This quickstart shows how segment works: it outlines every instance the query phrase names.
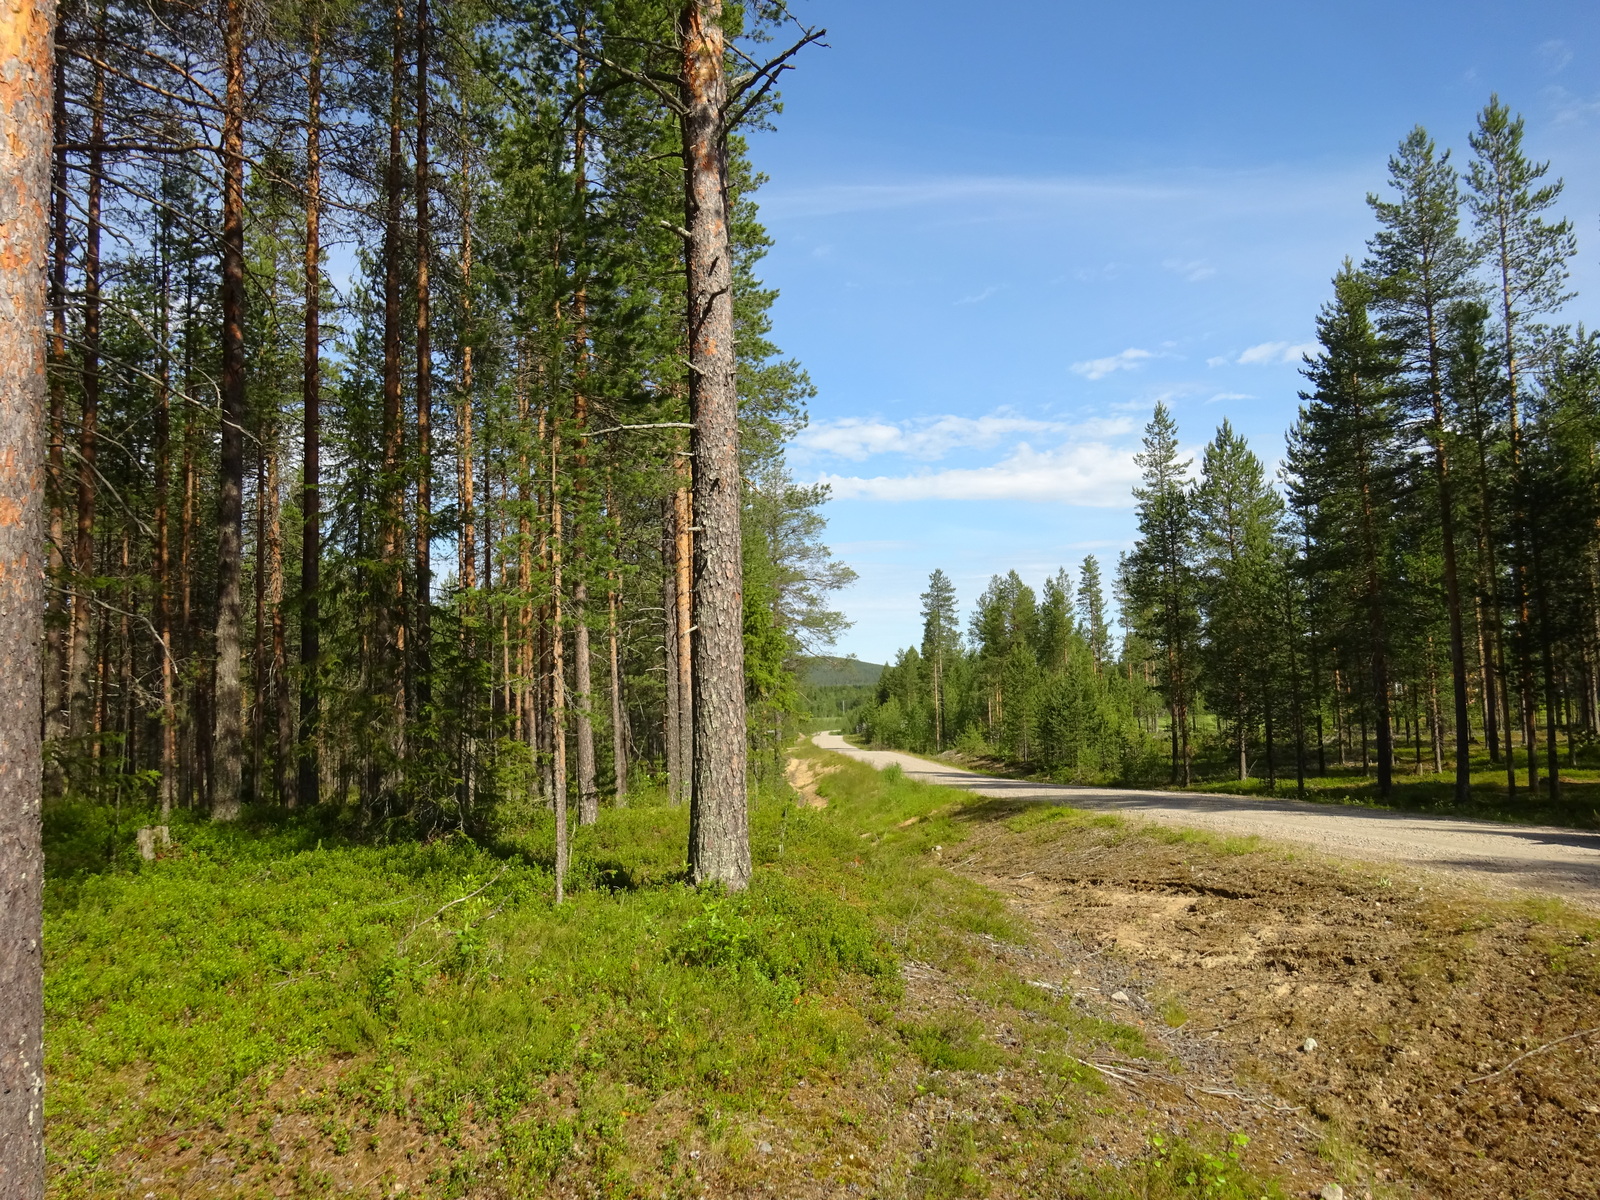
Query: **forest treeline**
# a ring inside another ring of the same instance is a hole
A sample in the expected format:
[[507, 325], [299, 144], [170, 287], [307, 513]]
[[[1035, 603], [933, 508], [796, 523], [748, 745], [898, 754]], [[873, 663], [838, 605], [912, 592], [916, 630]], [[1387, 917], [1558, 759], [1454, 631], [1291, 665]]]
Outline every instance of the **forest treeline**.
[[780, 4], [302, 0], [159, 4], [76, 0], [61, 7], [55, 40], [55, 149], [49, 239], [48, 586], [43, 709], [48, 794], [239, 815], [241, 804], [354, 805], [369, 823], [474, 829], [502, 800], [536, 797], [591, 823], [603, 798], [625, 804], [635, 764], [720, 812], [697, 822], [700, 867], [737, 886], [747, 744], [772, 749], [799, 703], [788, 660], [838, 626], [825, 595], [850, 576], [820, 545], [822, 489], [796, 484], [783, 469], [782, 444], [803, 424], [810, 381], [769, 339], [771, 292], [755, 274], [768, 242], [751, 197], [760, 184], [737, 128], [775, 112], [775, 80], [815, 32], [799, 28]]
[[1277, 479], [1225, 420], [1193, 468], [1169, 409], [1158, 404], [1138, 454], [1137, 544], [1119, 559], [1113, 587], [1124, 635], [1114, 655], [1098, 562], [1086, 558], [1076, 584], [1063, 570], [1036, 596], [1014, 572], [989, 584], [962, 637], [953, 586], [936, 570], [923, 597], [924, 640], [900, 655], [857, 722], [876, 741], [927, 751], [955, 745], [1086, 778], [1195, 780], [1197, 772], [1276, 779], [1325, 772], [1333, 759], [1372, 771], [1384, 796], [1405, 758], [1416, 771], [1453, 772], [1456, 799], [1467, 799], [1476, 752], [1503, 771], [1506, 789], [1559, 798], [1561, 773], [1600, 733], [1600, 350], [1593, 332], [1558, 322], [1577, 245], [1573, 224], [1553, 215], [1563, 185], [1523, 151], [1523, 122], [1494, 97], [1478, 116], [1465, 171], [1419, 126], [1390, 159], [1386, 192], [1368, 197], [1377, 224], [1362, 262], [1345, 261], [1317, 321], [1318, 351], [1305, 357], [1300, 405]]

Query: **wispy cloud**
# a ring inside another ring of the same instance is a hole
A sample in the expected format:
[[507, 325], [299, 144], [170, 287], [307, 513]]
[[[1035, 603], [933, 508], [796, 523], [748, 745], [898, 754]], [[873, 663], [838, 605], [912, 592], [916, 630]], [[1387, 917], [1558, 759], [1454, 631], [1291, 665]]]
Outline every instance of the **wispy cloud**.
[[1145, 361], [1157, 357], [1155, 352], [1138, 348], [1128, 348], [1115, 355], [1071, 364], [1072, 371], [1092, 381], [1097, 380], [1120, 370], [1134, 370]]
[[1551, 109], [1553, 121], [1558, 124], [1583, 124], [1596, 117], [1600, 117], [1600, 97], [1584, 97], [1559, 85], [1551, 85], [1543, 90], [1543, 95]]
[[957, 305], [964, 305], [981, 303], [996, 294], [999, 289], [995, 286], [990, 286], [985, 288], [980, 292], [960, 298], [953, 303]]
[[1231, 392], [1220, 392], [1210, 397], [1205, 403], [1210, 404], [1223, 402], [1249, 400], [1256, 398], [1250, 394]]
[[1343, 206], [1352, 188], [1365, 187], [1366, 164], [1346, 171], [1302, 171], [1273, 167], [1230, 170], [1195, 168], [1096, 176], [1057, 175], [1044, 177], [961, 175], [841, 182], [799, 187], [773, 186], [762, 191], [762, 210], [771, 217], [807, 218], [871, 212], [977, 206], [990, 216], [1011, 214], [1180, 205], [1188, 212], [1203, 210], [1239, 216], [1267, 212], [1297, 212]]
[[1199, 282], [1217, 274], [1216, 268], [1204, 259], [1187, 260], [1168, 258], [1161, 263], [1163, 268], [1176, 274], [1190, 282]]
[[925, 461], [935, 461], [955, 451], [988, 448], [1020, 435], [1047, 433], [1070, 434], [1093, 438], [1115, 437], [1131, 431], [1133, 425], [1126, 418], [1092, 419], [1080, 422], [1049, 421], [1020, 416], [1005, 410], [974, 418], [942, 415], [895, 422], [874, 418], [845, 418], [814, 423], [796, 438], [795, 448], [807, 456], [827, 455], [858, 462], [879, 454], [896, 454]]
[[1563, 39], [1551, 39], [1542, 43], [1538, 48], [1538, 55], [1547, 70], [1553, 74], [1558, 73], [1570, 63], [1574, 56], [1571, 46]]
[[950, 469], [907, 476], [862, 477], [825, 474], [818, 480], [831, 488], [834, 498], [893, 502], [935, 500], [1051, 502], [1096, 507], [1125, 507], [1132, 504], [1131, 489], [1140, 477], [1132, 447], [1114, 447], [1103, 442], [1080, 442], [1041, 452], [1023, 444], [1003, 461], [986, 467]]
[[1315, 343], [1292, 344], [1287, 342], [1276, 341], [1259, 344], [1248, 348], [1239, 354], [1233, 361], [1239, 365], [1278, 365], [1299, 363], [1304, 355], [1316, 353], [1320, 347]]

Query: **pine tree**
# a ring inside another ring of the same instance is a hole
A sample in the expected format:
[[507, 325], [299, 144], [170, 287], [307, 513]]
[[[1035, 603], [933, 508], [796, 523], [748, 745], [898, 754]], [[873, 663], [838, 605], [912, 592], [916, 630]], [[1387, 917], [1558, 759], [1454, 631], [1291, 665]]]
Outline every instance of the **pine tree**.
[[46, 451], [46, 265], [49, 260], [52, 148], [53, 6], [21, 5], [0, 16], [0, 114], [6, 135], [0, 144], [0, 168], [9, 194], [0, 216], [0, 332], [0, 548], [5, 600], [0, 601], [0, 660], [8, 684], [0, 708], [0, 1190], [17, 1200], [42, 1200], [45, 1191], [42, 913], [44, 862], [41, 840], [42, 768], [41, 731]]
[[1281, 521], [1281, 501], [1268, 484], [1263, 466], [1225, 419], [1203, 454], [1201, 479], [1194, 495], [1200, 545], [1199, 584], [1204, 616], [1202, 635], [1206, 688], [1213, 710], [1232, 714], [1240, 780], [1249, 778], [1249, 740], [1258, 720], [1270, 721], [1273, 649], [1281, 644], [1278, 528]]
[[1158, 403], [1143, 436], [1143, 450], [1134, 458], [1142, 473], [1142, 483], [1135, 491], [1140, 536], [1128, 561], [1127, 583], [1133, 629], [1151, 643], [1157, 655], [1159, 685], [1168, 710], [1172, 782], [1191, 783], [1190, 708], [1194, 688], [1193, 660], [1198, 622], [1198, 601], [1194, 568], [1195, 532], [1191, 488], [1186, 477], [1192, 460], [1179, 458], [1177, 428], [1164, 404]]
[[1391, 201], [1368, 197], [1381, 228], [1368, 245], [1371, 253], [1365, 270], [1376, 280], [1375, 307], [1382, 317], [1382, 326], [1400, 352], [1407, 381], [1407, 401], [1426, 427], [1435, 479], [1443, 587], [1448, 619], [1454, 700], [1456, 801], [1464, 804], [1470, 797], [1471, 776], [1468, 683], [1455, 532], [1456, 510], [1447, 420], [1445, 323], [1450, 306], [1472, 295], [1474, 257], [1459, 229], [1461, 199], [1458, 178], [1446, 152], [1440, 154], [1420, 125], [1405, 138], [1389, 165], [1391, 185], [1398, 199]]
[[930, 696], [933, 709], [935, 750], [942, 751], [945, 743], [946, 673], [949, 661], [959, 650], [958, 612], [954, 585], [941, 569], [936, 568], [929, 576], [928, 590], [921, 594], [923, 630], [921, 655], [930, 673]]
[[1347, 264], [1334, 279], [1334, 296], [1318, 317], [1319, 356], [1303, 370], [1314, 391], [1301, 394], [1303, 405], [1289, 444], [1288, 468], [1292, 499], [1310, 534], [1303, 569], [1308, 580], [1317, 581], [1327, 596], [1329, 632], [1337, 644], [1359, 648], [1362, 672], [1370, 682], [1369, 700], [1376, 734], [1378, 789], [1386, 797], [1392, 789], [1393, 745], [1391, 717], [1390, 625], [1398, 577], [1392, 516], [1399, 497], [1403, 460], [1396, 378], [1399, 369], [1393, 349], [1373, 328], [1368, 310], [1374, 295], [1372, 282]]
[[1112, 659], [1112, 650], [1106, 603], [1102, 585], [1099, 565], [1095, 555], [1087, 555], [1079, 567], [1079, 581], [1076, 597], [1076, 606], [1082, 630], [1090, 648], [1096, 672], [1101, 672]]
[[[1469, 203], [1478, 235], [1477, 247], [1488, 266], [1497, 311], [1510, 447], [1514, 591], [1513, 600], [1521, 668], [1524, 738], [1527, 749], [1530, 791], [1537, 787], [1536, 722], [1531, 666], [1535, 613], [1530, 611], [1529, 577], [1544, 574], [1546, 551], [1527, 529], [1529, 506], [1537, 501], [1523, 475], [1523, 412], [1525, 368], [1537, 330], [1529, 319], [1556, 310], [1566, 301], [1567, 263], [1577, 250], [1571, 221], [1548, 222], [1542, 215], [1558, 201], [1564, 186], [1560, 180], [1538, 186], [1548, 172], [1548, 164], [1529, 161], [1522, 150], [1524, 124], [1492, 95], [1470, 140], [1475, 156], [1469, 171]], [[1553, 738], [1549, 745], [1549, 787], [1553, 798], [1559, 790]], [[1537, 638], [1548, 661], [1550, 634], [1545, 618], [1540, 618]], [[1535, 605], [1542, 602], [1543, 588], [1535, 581]]]

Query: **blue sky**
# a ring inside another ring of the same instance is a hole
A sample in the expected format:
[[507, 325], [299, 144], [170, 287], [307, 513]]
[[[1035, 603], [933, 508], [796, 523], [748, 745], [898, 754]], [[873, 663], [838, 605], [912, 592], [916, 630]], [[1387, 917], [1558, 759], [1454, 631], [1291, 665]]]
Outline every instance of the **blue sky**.
[[1343, 256], [1360, 257], [1372, 225], [1364, 195], [1383, 186], [1386, 158], [1413, 124], [1421, 123], [1465, 165], [1467, 132], [1492, 90], [1527, 119], [1529, 148], [1568, 181], [1562, 207], [1581, 235], [1570, 319], [1600, 324], [1600, 5], [1569, 0], [1083, 4], [993, 0], [982, 6], [933, 0], [790, 0], [801, 19], [828, 27], [830, 48], [811, 50], [784, 80], [785, 111], [773, 132], [753, 136], [753, 158], [771, 180], [759, 197], [775, 244], [763, 274], [778, 289], [776, 340], [807, 367], [820, 392], [789, 461], [797, 478], [830, 482], [830, 543], [861, 577], [838, 601], [854, 623], [838, 649], [877, 662], [919, 639], [918, 596], [934, 566], [950, 573], [967, 608], [992, 574], [1015, 568], [1032, 584], [1094, 552], [1108, 571], [1134, 534], [1129, 489], [1139, 432], [1158, 398], [1173, 407], [1186, 443], [1199, 446], [1227, 416], [1268, 462], [1276, 462], [1297, 402], [1299, 354]]

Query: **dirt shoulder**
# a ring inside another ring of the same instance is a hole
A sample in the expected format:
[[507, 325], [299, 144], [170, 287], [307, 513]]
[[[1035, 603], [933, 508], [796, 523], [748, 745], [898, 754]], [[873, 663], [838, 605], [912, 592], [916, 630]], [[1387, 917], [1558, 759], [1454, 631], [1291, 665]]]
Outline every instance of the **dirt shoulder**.
[[1369, 1186], [1402, 1185], [1414, 1195], [1462, 1198], [1514, 1196], [1593, 1197], [1600, 1161], [1600, 923], [1556, 903], [1486, 901], [1481, 894], [1315, 861], [1263, 845], [1142, 832], [1079, 813], [999, 803], [968, 812], [973, 827], [959, 870], [1003, 895], [1036, 926], [1091, 953], [1123, 962], [1146, 977], [1147, 994], [1185, 1017], [1183, 1028], [1215, 1044], [1250, 1084], [1304, 1107], [1336, 1157], [1341, 1143], [1374, 1164]]
[[1553, 827], [1516, 825], [1276, 799], [1067, 786], [988, 776], [899, 752], [861, 750], [834, 733], [814, 735], [817, 746], [881, 767], [897, 763], [911, 778], [961, 788], [1007, 801], [1064, 803], [1083, 809], [1114, 812], [1162, 824], [1199, 828], [1229, 836], [1256, 836], [1304, 845], [1341, 859], [1385, 862], [1465, 877], [1499, 894], [1538, 893], [1560, 896], [1600, 912], [1600, 833]]

